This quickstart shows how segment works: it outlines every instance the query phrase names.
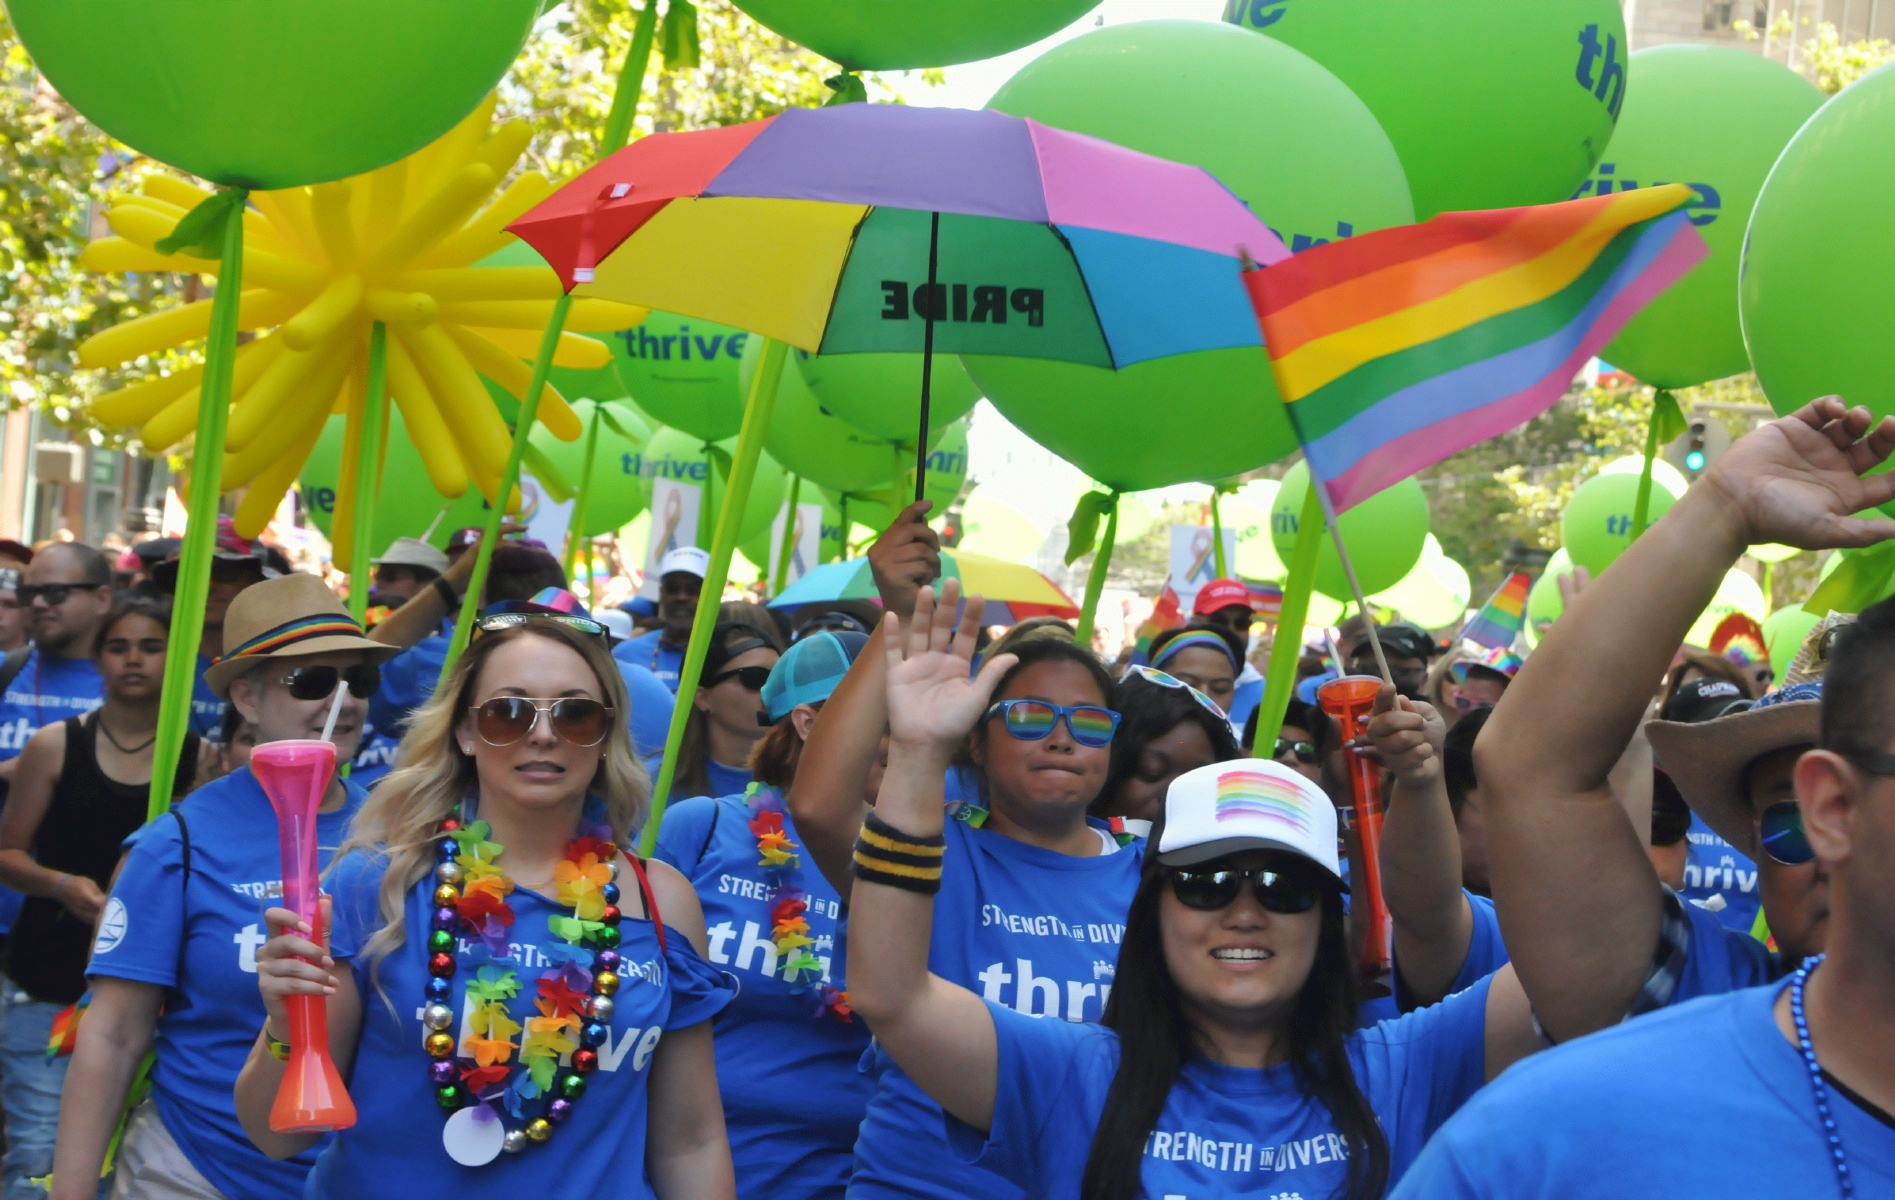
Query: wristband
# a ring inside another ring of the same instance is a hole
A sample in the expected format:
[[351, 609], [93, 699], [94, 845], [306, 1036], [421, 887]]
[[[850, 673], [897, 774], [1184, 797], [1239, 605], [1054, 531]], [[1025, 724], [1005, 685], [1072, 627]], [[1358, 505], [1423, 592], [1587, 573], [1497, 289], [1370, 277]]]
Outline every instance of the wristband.
[[438, 576], [432, 581], [431, 586], [442, 601], [447, 610], [451, 612], [457, 608], [460, 603], [460, 597], [456, 595], [452, 587], [443, 576]]
[[894, 828], [881, 820], [871, 811], [867, 816], [854, 848], [851, 871], [857, 879], [932, 896], [940, 890], [945, 850], [945, 837], [941, 835], [920, 839]]
[[291, 1050], [290, 1044], [275, 1037], [271, 1032], [266, 1022], [261, 1032], [271, 1056], [280, 1062], [285, 1063], [289, 1061]]

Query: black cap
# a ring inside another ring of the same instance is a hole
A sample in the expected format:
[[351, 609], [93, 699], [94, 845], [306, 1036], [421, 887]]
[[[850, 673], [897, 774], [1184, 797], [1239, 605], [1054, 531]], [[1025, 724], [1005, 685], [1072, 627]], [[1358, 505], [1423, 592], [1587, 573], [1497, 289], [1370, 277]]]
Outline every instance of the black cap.
[[1754, 704], [1743, 688], [1725, 679], [1700, 677], [1682, 684], [1667, 702], [1661, 715], [1664, 720], [1685, 723], [1704, 722], [1749, 709]]
[[[1394, 656], [1418, 659], [1424, 662], [1431, 660], [1439, 651], [1438, 645], [1424, 630], [1409, 622], [1397, 622], [1376, 628], [1375, 633], [1385, 652]], [[1369, 651], [1367, 639], [1362, 637], [1352, 649], [1351, 658]]]

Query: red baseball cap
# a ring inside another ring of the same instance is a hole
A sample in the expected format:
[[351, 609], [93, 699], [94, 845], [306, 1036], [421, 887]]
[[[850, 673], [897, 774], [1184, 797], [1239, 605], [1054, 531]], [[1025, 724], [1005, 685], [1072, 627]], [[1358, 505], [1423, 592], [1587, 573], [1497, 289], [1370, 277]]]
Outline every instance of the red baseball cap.
[[1239, 580], [1224, 578], [1214, 580], [1206, 584], [1197, 592], [1193, 605], [1193, 615], [1208, 615], [1229, 607], [1240, 606], [1248, 610], [1251, 606], [1250, 592], [1246, 585]]

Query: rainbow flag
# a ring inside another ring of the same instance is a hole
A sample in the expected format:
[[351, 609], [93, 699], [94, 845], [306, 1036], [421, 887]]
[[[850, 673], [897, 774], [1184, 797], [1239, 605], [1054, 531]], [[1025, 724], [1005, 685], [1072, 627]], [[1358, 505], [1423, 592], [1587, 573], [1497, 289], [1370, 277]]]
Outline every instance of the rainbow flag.
[[1510, 649], [1523, 627], [1525, 609], [1531, 585], [1530, 576], [1525, 572], [1514, 572], [1501, 586], [1461, 631], [1460, 638], [1494, 649]]
[[1708, 250], [1680, 207], [1695, 195], [1685, 184], [1672, 184], [1542, 206], [1442, 214], [1420, 225], [1392, 228], [1319, 246], [1244, 275], [1279, 388], [1314, 475], [1322, 481], [1339, 512], [1468, 446], [1513, 428], [1554, 404], [1586, 362], [1637, 312], [1702, 259]]

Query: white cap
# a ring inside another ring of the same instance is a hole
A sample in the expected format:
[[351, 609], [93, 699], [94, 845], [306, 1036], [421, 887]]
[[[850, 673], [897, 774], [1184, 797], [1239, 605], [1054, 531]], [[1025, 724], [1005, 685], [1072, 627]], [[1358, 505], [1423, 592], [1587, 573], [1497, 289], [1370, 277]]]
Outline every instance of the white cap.
[[450, 568], [448, 558], [443, 551], [420, 539], [409, 537], [401, 537], [393, 541], [382, 555], [371, 560], [373, 566], [392, 565], [413, 566], [433, 571], [437, 574], [443, 574]]
[[684, 572], [702, 579], [707, 576], [710, 562], [709, 552], [697, 547], [689, 546], [673, 549], [664, 555], [659, 566], [659, 577], [675, 572]]
[[1282, 850], [1312, 859], [1341, 880], [1337, 849], [1337, 819], [1334, 805], [1320, 788], [1297, 772], [1270, 760], [1252, 759], [1206, 765], [1177, 777], [1167, 789], [1165, 825], [1157, 854], [1166, 866], [1188, 866], [1241, 852], [1260, 850]]
[[614, 639], [621, 641], [630, 640], [634, 634], [634, 626], [630, 614], [618, 609], [606, 608], [593, 612], [593, 619], [605, 626]]

